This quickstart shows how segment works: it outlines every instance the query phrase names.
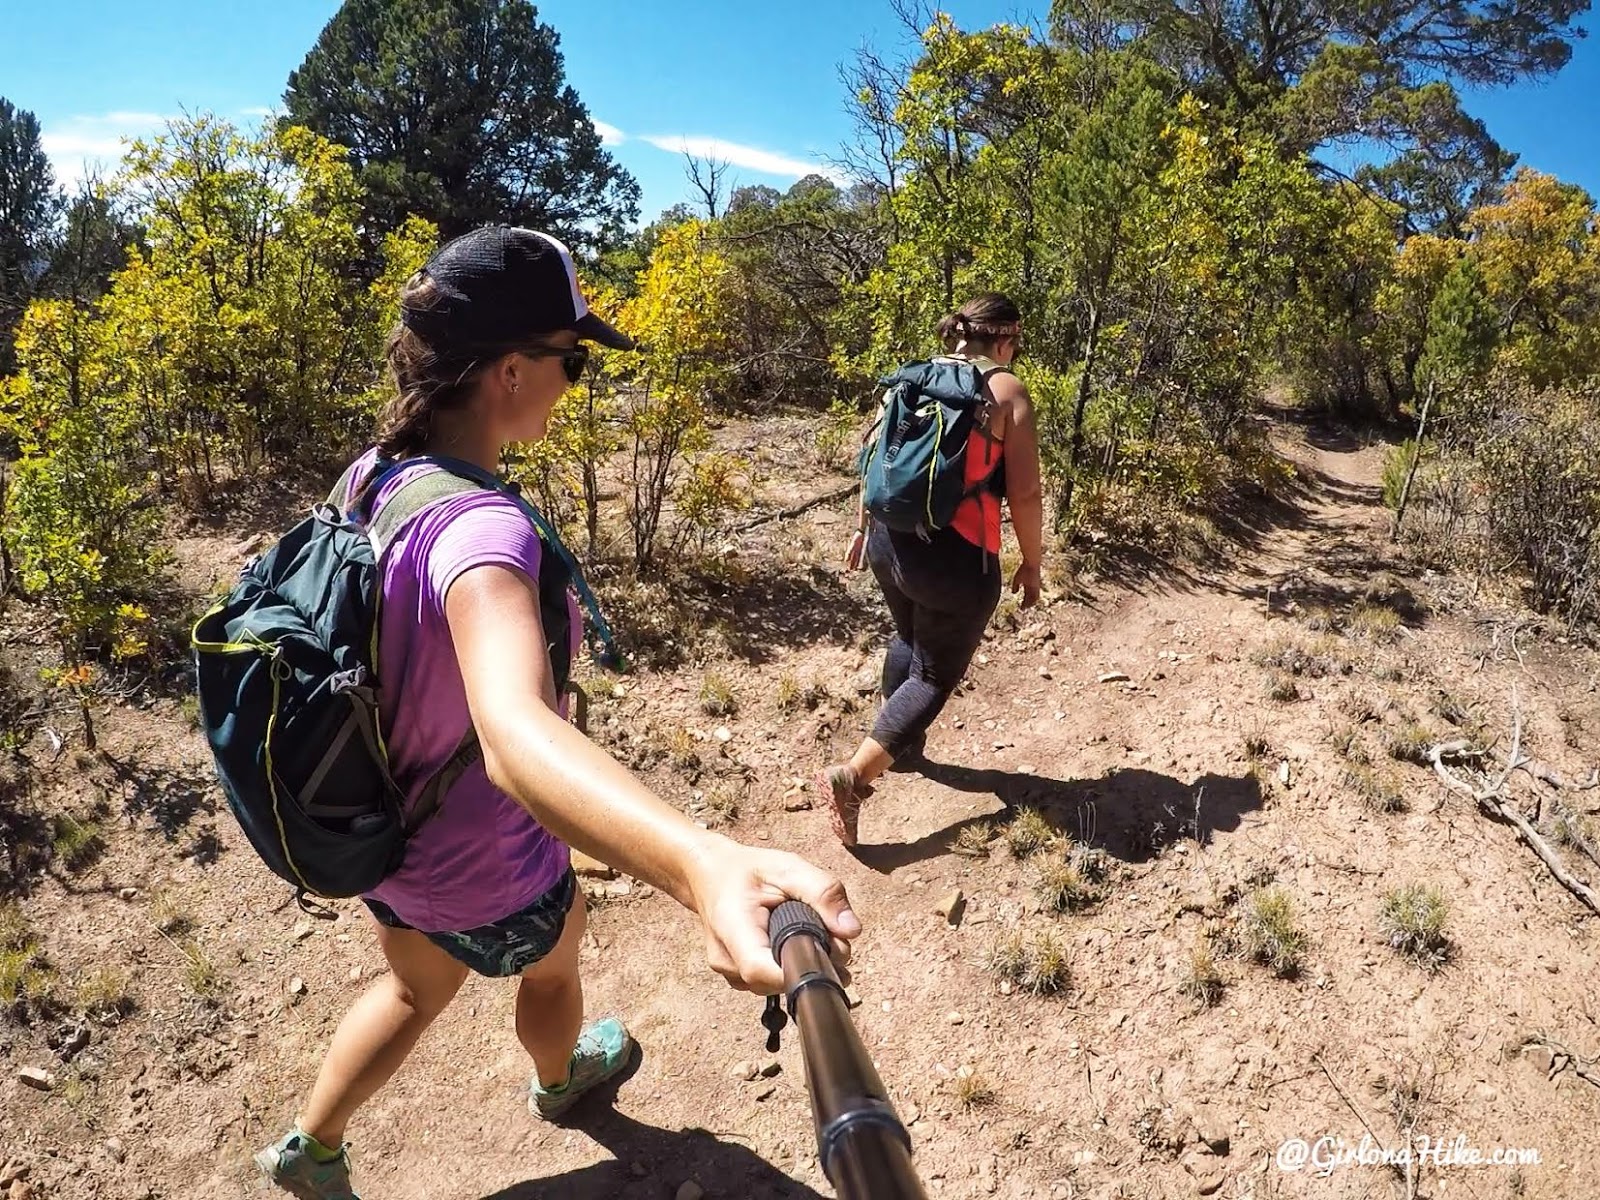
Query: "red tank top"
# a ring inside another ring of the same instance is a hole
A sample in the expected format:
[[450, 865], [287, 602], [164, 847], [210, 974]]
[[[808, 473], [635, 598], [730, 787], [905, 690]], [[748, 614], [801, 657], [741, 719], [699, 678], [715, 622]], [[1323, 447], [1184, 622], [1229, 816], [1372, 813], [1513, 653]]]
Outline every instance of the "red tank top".
[[[959, 505], [951, 525], [964, 539], [988, 552], [999, 554], [1001, 547], [1001, 497], [993, 490], [991, 482], [1003, 468], [1003, 441], [992, 436], [987, 425], [979, 425], [970, 432], [965, 465], [965, 482], [967, 491], [976, 491]], [[949, 356], [973, 363], [986, 376], [1000, 365], [986, 357]]]

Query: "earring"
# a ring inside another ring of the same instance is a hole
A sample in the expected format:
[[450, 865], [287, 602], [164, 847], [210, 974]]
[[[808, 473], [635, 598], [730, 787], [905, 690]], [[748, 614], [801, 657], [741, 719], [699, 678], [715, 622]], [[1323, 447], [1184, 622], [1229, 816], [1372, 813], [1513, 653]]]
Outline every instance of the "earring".
[[510, 386], [510, 391], [514, 396], [520, 388], [520, 384], [514, 381]]

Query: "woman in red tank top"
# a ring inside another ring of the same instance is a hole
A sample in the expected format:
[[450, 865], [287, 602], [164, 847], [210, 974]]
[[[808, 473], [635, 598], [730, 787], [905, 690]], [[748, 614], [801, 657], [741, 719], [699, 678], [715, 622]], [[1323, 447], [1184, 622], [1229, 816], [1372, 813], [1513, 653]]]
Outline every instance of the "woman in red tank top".
[[1008, 507], [1023, 560], [1010, 583], [1013, 592], [1022, 592], [1024, 608], [1038, 603], [1042, 559], [1042, 494], [1036, 429], [1029, 394], [1009, 369], [1021, 343], [1021, 313], [1003, 295], [988, 293], [974, 298], [939, 324], [946, 356], [975, 364], [985, 380], [986, 403], [967, 447], [965, 478], [969, 493], [949, 525], [928, 536], [893, 531], [867, 520], [864, 508], [858, 508], [858, 528], [847, 555], [851, 569], [870, 566], [883, 592], [896, 632], [885, 654], [880, 689], [883, 702], [873, 728], [848, 762], [827, 768], [817, 779], [821, 794], [830, 801], [833, 829], [845, 846], [855, 846], [861, 801], [871, 794], [873, 781], [893, 764], [919, 757], [928, 730], [962, 679], [1000, 597], [1001, 501]]

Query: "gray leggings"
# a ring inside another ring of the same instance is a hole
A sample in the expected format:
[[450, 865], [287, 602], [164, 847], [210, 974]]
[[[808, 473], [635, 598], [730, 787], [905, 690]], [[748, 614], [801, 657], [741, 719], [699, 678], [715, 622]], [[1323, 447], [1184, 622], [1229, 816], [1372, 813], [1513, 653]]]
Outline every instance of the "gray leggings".
[[894, 759], [920, 747], [929, 728], [963, 678], [999, 600], [1001, 585], [999, 560], [948, 528], [924, 542], [917, 534], [892, 532], [874, 521], [867, 541], [867, 558], [889, 608], [896, 632], [885, 655], [881, 683], [882, 705], [871, 735]]

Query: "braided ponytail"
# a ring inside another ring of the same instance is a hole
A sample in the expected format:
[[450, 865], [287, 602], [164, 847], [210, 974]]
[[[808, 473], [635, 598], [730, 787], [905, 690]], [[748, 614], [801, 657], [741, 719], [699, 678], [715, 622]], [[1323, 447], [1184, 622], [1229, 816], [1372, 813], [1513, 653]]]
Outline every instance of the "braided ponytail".
[[[422, 453], [432, 438], [436, 413], [457, 408], [469, 401], [482, 358], [463, 360], [433, 345], [402, 320], [393, 328], [386, 342], [385, 355], [394, 392], [379, 416], [376, 444], [382, 456], [390, 458], [409, 457]], [[401, 311], [427, 311], [436, 301], [439, 293], [433, 281], [420, 271], [408, 280], [401, 293]]]

